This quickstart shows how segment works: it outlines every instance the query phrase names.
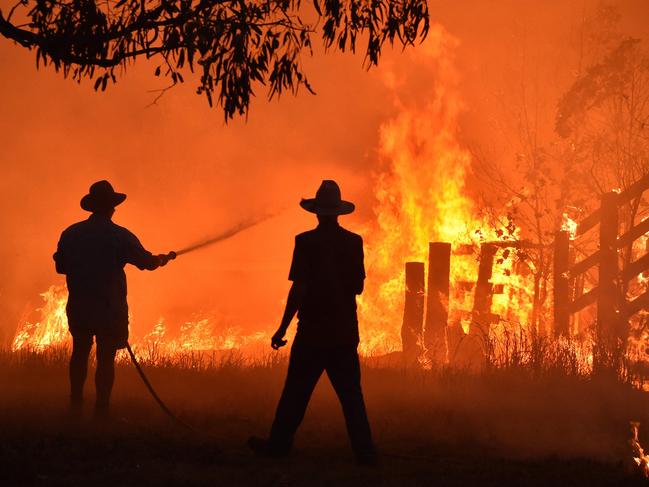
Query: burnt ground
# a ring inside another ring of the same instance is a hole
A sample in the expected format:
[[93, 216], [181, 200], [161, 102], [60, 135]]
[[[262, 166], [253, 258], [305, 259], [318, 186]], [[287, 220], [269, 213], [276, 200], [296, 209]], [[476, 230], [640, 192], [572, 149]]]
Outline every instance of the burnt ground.
[[364, 368], [365, 394], [376, 439], [382, 453], [381, 464], [377, 468], [356, 467], [346, 439], [342, 417], [329, 383], [324, 379], [316, 390], [292, 457], [278, 461], [255, 459], [244, 446], [249, 434], [264, 434], [269, 426], [285, 370], [285, 364], [247, 368], [233, 363], [203, 371], [170, 367], [148, 368], [152, 380], [170, 406], [199, 432], [188, 432], [172, 424], [153, 403], [131, 368], [124, 364], [118, 369], [112, 422], [100, 425], [91, 419], [92, 387], [88, 388], [89, 403], [82, 421], [71, 421], [66, 412], [66, 374], [64, 359], [46, 360], [36, 357], [17, 360], [4, 358], [0, 363], [0, 485], [122, 486], [129, 485], [346, 486], [358, 485], [385, 486], [433, 485], [438, 486], [620, 486], [647, 485], [648, 481], [629, 474], [628, 420], [640, 420], [649, 428], [649, 402], [645, 394], [624, 386], [553, 374], [537, 376], [528, 371], [499, 371], [477, 377], [459, 373], [434, 373]]

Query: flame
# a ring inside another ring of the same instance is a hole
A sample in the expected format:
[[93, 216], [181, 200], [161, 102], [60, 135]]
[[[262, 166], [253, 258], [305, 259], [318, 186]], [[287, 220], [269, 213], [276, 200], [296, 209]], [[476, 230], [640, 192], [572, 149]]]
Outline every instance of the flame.
[[[628, 339], [627, 358], [636, 364], [649, 363], [649, 331], [645, 324], [649, 310], [643, 309], [630, 319], [631, 328]], [[649, 272], [645, 271], [640, 273], [629, 281], [626, 296], [627, 301], [632, 301], [649, 290]], [[634, 261], [646, 254], [649, 249], [649, 234], [644, 234], [634, 241], [631, 250]], [[643, 390], [649, 390], [649, 383], [643, 383]]]
[[[412, 53], [416, 61], [436, 73], [437, 80], [417, 106], [408, 106], [399, 99], [399, 75], [385, 72], [386, 84], [393, 90], [399, 113], [381, 126], [378, 152], [383, 170], [377, 174], [374, 189], [376, 223], [365, 231], [368, 279], [366, 291], [359, 299], [361, 331], [361, 353], [366, 355], [392, 352], [401, 349], [400, 332], [404, 291], [404, 262], [409, 261], [425, 261], [429, 241], [451, 242], [452, 246], [450, 313], [452, 323], [462, 326], [464, 332], [470, 332], [473, 288], [477, 278], [480, 243], [488, 241], [517, 241], [521, 231], [510, 222], [498, 228], [480, 213], [478, 204], [472, 200], [466, 188], [471, 169], [471, 155], [457, 138], [459, 118], [465, 108], [458, 87], [460, 79], [454, 65], [454, 52], [459, 42], [438, 25], [432, 28], [425, 43]], [[177, 336], [171, 337], [163, 318], [135, 345], [150, 348], [170, 354], [191, 350], [227, 350], [269, 341], [269, 334], [263, 332], [246, 335], [240, 329], [229, 327], [217, 330], [214, 320], [202, 318], [181, 324]], [[503, 248], [497, 252], [491, 284], [500, 292], [493, 297], [492, 310], [500, 319], [492, 328], [493, 333], [503, 333], [511, 326], [526, 326], [531, 316], [532, 279], [517, 270], [513, 251]], [[52, 287], [44, 296], [46, 304], [41, 310], [42, 320], [34, 325], [26, 323], [19, 331], [14, 342], [15, 350], [24, 346], [44, 346], [67, 340], [64, 288]], [[425, 368], [431, 365], [423, 356], [420, 362]]]
[[[270, 334], [262, 331], [246, 335], [241, 328], [227, 326], [217, 331], [211, 319], [204, 318], [194, 321], [187, 321], [181, 324], [178, 336], [172, 337], [168, 331], [164, 318], [160, 318], [151, 331], [145, 334], [142, 339], [133, 341], [133, 347], [168, 356], [189, 351], [225, 351], [237, 349], [256, 344], [267, 346], [270, 342]], [[40, 315], [40, 319], [34, 323], [27, 321], [21, 324], [15, 335], [12, 345], [13, 352], [23, 349], [42, 351], [48, 348], [70, 344], [70, 338], [66, 313], [67, 289], [65, 285], [54, 285], [41, 295], [45, 304], [36, 310]]]
[[[505, 354], [513, 339], [519, 348], [530, 343], [537, 319], [534, 315], [534, 268], [531, 262], [523, 263], [513, 245], [522, 240], [522, 232], [509, 217], [507, 206], [499, 218], [486, 216], [467, 188], [472, 168], [471, 154], [458, 138], [459, 120], [465, 108], [459, 89], [460, 78], [454, 64], [454, 52], [459, 42], [439, 25], [432, 27], [425, 43], [410, 54], [421, 67], [435, 73], [436, 80], [415, 106], [401, 100], [399, 72], [383, 72], [386, 85], [393, 93], [398, 113], [379, 128], [378, 165], [381, 169], [376, 175], [373, 190], [375, 198], [375, 219], [365, 230], [367, 279], [365, 292], [358, 300], [361, 329], [360, 352], [365, 355], [382, 354], [400, 350], [403, 303], [405, 291], [404, 264], [409, 261], [426, 262], [429, 242], [446, 242], [452, 245], [449, 306], [449, 325], [465, 334], [472, 334], [475, 284], [477, 280], [481, 245], [488, 241], [498, 243], [490, 285], [494, 291], [491, 308], [492, 322], [480, 327], [493, 354]], [[171, 333], [163, 317], [142, 338], [134, 341], [134, 346], [168, 355], [198, 350], [232, 350], [259, 344], [267, 348], [271, 333], [262, 331], [246, 335], [241, 328], [222, 325], [212, 318], [203, 317], [181, 323], [177, 333]], [[39, 310], [40, 320], [21, 324], [12, 344], [13, 351], [28, 347], [40, 350], [69, 341], [65, 313], [66, 291], [63, 286], [51, 286], [42, 296], [45, 303]], [[630, 354], [649, 363], [648, 332], [643, 330], [641, 335], [630, 339]], [[592, 368], [592, 350], [588, 351], [588, 343], [559, 342], [554, 343], [558, 350], [569, 348], [584, 359], [583, 364]], [[646, 291], [649, 285], [649, 274], [639, 274], [629, 290], [629, 299]], [[563, 215], [561, 228], [569, 232], [573, 239], [576, 234], [577, 224], [567, 211]], [[649, 238], [645, 235], [634, 242], [633, 253], [639, 255], [646, 253]], [[421, 367], [430, 368], [432, 363], [426, 353], [426, 344], [420, 339], [420, 348], [425, 352], [418, 358]]]
[[568, 232], [570, 240], [574, 240], [576, 236], [578, 225], [576, 221], [570, 217], [568, 213], [564, 211], [562, 218], [561, 230]]
[[632, 434], [632, 438], [628, 441], [631, 447], [633, 461], [639, 473], [646, 478], [649, 477], [649, 455], [645, 454], [644, 450], [640, 444], [638, 435], [640, 423], [638, 422], [631, 422], [630, 425]]
[[[408, 261], [426, 261], [429, 242], [450, 242], [454, 250], [470, 248], [470, 255], [453, 255], [451, 267], [451, 292], [450, 315], [456, 316], [466, 332], [470, 330], [472, 294], [466, 290], [466, 283], [475, 283], [478, 269], [477, 254], [481, 243], [487, 241], [517, 240], [520, 236], [520, 230], [512, 226], [495, 228], [480, 214], [477, 204], [469, 197], [466, 186], [471, 170], [471, 155], [457, 138], [459, 119], [464, 107], [458, 88], [459, 77], [453, 63], [453, 52], [459, 43], [438, 24], [431, 31], [425, 44], [417, 49], [416, 54], [425, 65], [438, 75], [426, 97], [415, 106], [403, 108], [399, 114], [381, 127], [379, 154], [385, 169], [377, 176], [375, 190], [376, 204], [375, 209], [376, 225], [366, 232], [367, 251], [368, 287], [359, 301], [362, 328], [362, 341], [379, 349], [383, 342], [396, 349], [400, 348], [400, 332], [404, 291], [404, 263]], [[531, 311], [531, 280], [515, 272], [512, 252], [502, 248], [496, 257], [497, 264], [491, 281], [494, 286], [502, 285], [503, 293], [494, 296], [492, 310], [504, 320], [510, 319], [518, 324], [529, 322]], [[394, 86], [394, 76], [389, 76], [390, 84]]]
[[44, 305], [36, 310], [40, 315], [40, 320], [34, 323], [26, 321], [17, 332], [12, 343], [12, 351], [16, 351], [24, 348], [28, 348], [40, 351], [52, 346], [67, 344], [69, 341], [67, 318], [66, 314], [67, 292], [66, 287], [53, 285], [45, 292], [41, 294], [44, 302]]

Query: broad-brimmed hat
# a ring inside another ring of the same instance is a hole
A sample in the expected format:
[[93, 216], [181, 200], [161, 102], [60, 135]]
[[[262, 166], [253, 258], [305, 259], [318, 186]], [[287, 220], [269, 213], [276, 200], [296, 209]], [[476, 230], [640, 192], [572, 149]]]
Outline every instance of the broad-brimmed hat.
[[126, 194], [115, 192], [111, 184], [106, 180], [102, 180], [94, 183], [90, 186], [89, 193], [82, 198], [80, 202], [81, 209], [91, 212], [108, 208], [113, 208], [122, 203], [126, 198]]
[[320, 215], [343, 215], [352, 213], [355, 209], [355, 205], [348, 201], [342, 200], [340, 188], [336, 182], [332, 180], [323, 180], [316, 194], [315, 198], [307, 199], [302, 199], [300, 206], [307, 211]]

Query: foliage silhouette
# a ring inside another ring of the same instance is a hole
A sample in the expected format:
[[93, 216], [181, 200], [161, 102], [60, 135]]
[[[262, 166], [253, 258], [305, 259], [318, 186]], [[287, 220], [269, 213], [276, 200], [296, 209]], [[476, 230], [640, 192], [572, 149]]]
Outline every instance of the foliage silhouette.
[[312, 5], [296, 0], [107, 0], [99, 2], [92, 0], [20, 0], [5, 16], [0, 10], [0, 34], [25, 48], [36, 51], [37, 66], [50, 64], [73, 80], [94, 79], [94, 90], [103, 90], [139, 58], [156, 60], [155, 75], [168, 77], [173, 85], [182, 83], [187, 70], [200, 76], [196, 93], [205, 96], [211, 107], [215, 101], [222, 107], [226, 119], [246, 114], [256, 85], [266, 85], [270, 99], [287, 90], [295, 94], [301, 85], [313, 93], [303, 68], [301, 53], [312, 53], [312, 36], [320, 31], [325, 49], [355, 52], [358, 42], [365, 41], [365, 66], [377, 65], [385, 41], [405, 47], [425, 38], [429, 27], [427, 0], [314, 0]]

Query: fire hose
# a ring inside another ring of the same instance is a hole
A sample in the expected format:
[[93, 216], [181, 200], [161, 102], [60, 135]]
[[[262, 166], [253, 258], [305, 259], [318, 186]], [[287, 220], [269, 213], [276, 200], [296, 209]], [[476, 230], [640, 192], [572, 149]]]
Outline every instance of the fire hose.
[[126, 347], [132, 362], [136, 369], [141, 379], [149, 392], [164, 413], [174, 421], [175, 423], [184, 428], [193, 431], [197, 431], [182, 420], [170, 410], [168, 406], [164, 403], [155, 390], [146, 376], [129, 343], [127, 343]]
[[[151, 395], [164, 413], [175, 423], [179, 426], [193, 433], [200, 435], [205, 436], [207, 432], [197, 430], [179, 418], [164, 402], [159, 396], [151, 384], [143, 370], [129, 343], [127, 343], [126, 348], [135, 367], [140, 377]], [[429, 457], [408, 455], [382, 452], [380, 456], [389, 457], [401, 460], [418, 461], [436, 461], [436, 457]]]
[[[205, 435], [205, 432], [197, 430], [181, 419], [170, 409], [160, 397], [148, 379], [131, 346], [127, 342], [126, 347], [131, 360], [147, 390], [163, 412], [175, 423], [179, 426], [196, 434]], [[188, 246], [180, 250], [171, 252], [165, 255], [169, 260], [173, 260], [178, 256], [212, 245], [231, 237], [250, 227], [254, 226], [271, 217], [273, 215], [265, 215], [263, 217], [243, 222], [219, 234], [197, 243]], [[382, 456], [404, 460], [425, 461], [434, 461], [434, 458], [394, 454], [388, 454], [384, 452]]]
[[[173, 251], [162, 255], [169, 260], [173, 260], [178, 256], [212, 245], [230, 238], [239, 233], [268, 219], [273, 215], [267, 214], [260, 217], [244, 221], [218, 234], [196, 243], [192, 244], [177, 251]], [[178, 425], [193, 432], [200, 433], [178, 417], [164, 402], [160, 397], [148, 379], [129, 343], [127, 341], [126, 348], [131, 360], [137, 371], [142, 381], [151, 395], [162, 411]]]

